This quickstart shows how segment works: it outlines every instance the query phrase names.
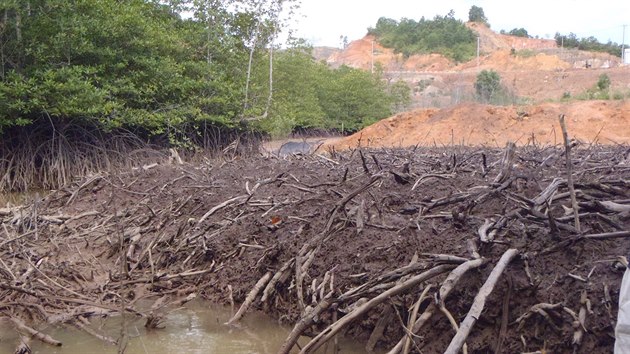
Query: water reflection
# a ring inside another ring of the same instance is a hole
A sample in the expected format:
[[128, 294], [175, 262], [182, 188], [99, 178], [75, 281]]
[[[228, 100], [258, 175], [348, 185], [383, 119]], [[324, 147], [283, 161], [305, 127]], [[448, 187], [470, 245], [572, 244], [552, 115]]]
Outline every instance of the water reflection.
[[[279, 325], [270, 317], [257, 313], [246, 316], [239, 327], [229, 327], [223, 324], [230, 318], [230, 310], [220, 307], [208, 307], [198, 302], [171, 313], [165, 321], [166, 329], [146, 332], [143, 326], [144, 320], [127, 319], [127, 334], [129, 338], [126, 354], [152, 353], [158, 354], [175, 353], [205, 354], [209, 353], [244, 354], [269, 354], [276, 353], [292, 328]], [[33, 353], [49, 354], [117, 353], [117, 347], [105, 343], [77, 329], [76, 328], [42, 328], [42, 331], [63, 342], [63, 346], [58, 348], [51, 347], [33, 340], [32, 345]], [[114, 338], [120, 338], [121, 318], [92, 319], [94, 328]], [[0, 353], [12, 353], [18, 340], [6, 323], [0, 325]], [[348, 339], [341, 339], [340, 344], [340, 353], [356, 354], [366, 352], [363, 346]], [[318, 353], [333, 353], [332, 347], [327, 350]], [[300, 343], [304, 344], [308, 341], [304, 337]]]

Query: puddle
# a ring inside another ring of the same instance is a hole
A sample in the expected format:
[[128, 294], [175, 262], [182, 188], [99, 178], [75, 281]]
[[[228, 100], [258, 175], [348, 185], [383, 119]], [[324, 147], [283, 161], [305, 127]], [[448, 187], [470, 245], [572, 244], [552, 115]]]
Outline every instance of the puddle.
[[[230, 310], [222, 307], [208, 307], [200, 303], [195, 303], [184, 308], [170, 313], [165, 322], [166, 328], [148, 332], [143, 328], [144, 320], [131, 318], [127, 319], [127, 332], [129, 339], [125, 354], [151, 354], [179, 353], [194, 354], [220, 353], [233, 354], [272, 354], [277, 352], [290, 332], [291, 327], [278, 325], [275, 320], [263, 314], [253, 313], [245, 317], [238, 328], [223, 325], [230, 317]], [[51, 347], [33, 339], [30, 344], [34, 354], [52, 354], [117, 353], [118, 347], [107, 344], [80, 330], [65, 326], [61, 327], [38, 328], [43, 332], [62, 342], [63, 347]], [[0, 323], [0, 353], [13, 353], [18, 339], [7, 320]], [[93, 328], [114, 338], [120, 338], [121, 318], [110, 318], [106, 319], [92, 319]], [[341, 354], [356, 354], [365, 352], [364, 346], [349, 339], [341, 338], [339, 342]], [[333, 353], [332, 343], [326, 352], [323, 347], [318, 353]], [[303, 337], [299, 345], [303, 345], [309, 340]]]
[[42, 190], [30, 190], [27, 192], [12, 192], [0, 193], [0, 208], [11, 206], [21, 205], [30, 200], [34, 200], [36, 198], [42, 199], [49, 192]]

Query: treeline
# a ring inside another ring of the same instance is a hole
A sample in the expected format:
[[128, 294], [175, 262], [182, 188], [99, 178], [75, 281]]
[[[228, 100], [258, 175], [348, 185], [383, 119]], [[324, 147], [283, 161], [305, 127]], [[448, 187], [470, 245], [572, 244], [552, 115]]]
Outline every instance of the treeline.
[[567, 35], [556, 33], [554, 37], [558, 46], [562, 46], [565, 48], [574, 48], [586, 51], [604, 52], [621, 58], [621, 45], [611, 41], [610, 40], [606, 43], [599, 42], [596, 38], [592, 36], [583, 38], [578, 38], [576, 34], [570, 33]]
[[500, 30], [500, 34], [515, 36], [517, 37], [532, 38], [529, 34], [527, 30], [524, 28], [515, 28], [507, 32], [504, 30]]
[[458, 62], [469, 60], [475, 55], [476, 47], [476, 38], [473, 32], [465, 26], [463, 22], [454, 18], [454, 12], [450, 11], [446, 16], [436, 16], [432, 19], [426, 19], [422, 17], [418, 22], [412, 19], [404, 18], [399, 21], [393, 19], [382, 17], [378, 20], [375, 27], [367, 29], [369, 33], [375, 35], [383, 46], [394, 49], [396, 53], [401, 53], [406, 57], [417, 54], [439, 53]]
[[380, 77], [369, 72], [344, 66], [333, 70], [326, 64], [312, 60], [309, 47], [298, 47], [274, 53], [273, 100], [267, 113], [272, 119], [254, 119], [265, 115], [265, 104], [269, 94], [269, 86], [266, 80], [269, 76], [269, 68], [264, 60], [259, 61], [250, 101], [251, 106], [246, 113], [253, 121], [254, 127], [277, 136], [295, 129], [323, 129], [350, 132], [358, 130], [383, 118], [389, 116], [397, 105], [410, 103], [410, 89], [405, 83], [406, 95], [396, 95], [396, 84], [388, 88], [385, 82]]
[[[280, 13], [295, 4], [294, 0], [216, 0], [212, 1], [104, 0], [4, 0], [0, 5], [0, 132], [43, 122], [95, 126], [104, 131], [127, 129], [146, 137], [161, 136], [174, 143], [208, 125], [232, 129], [259, 129], [276, 134], [286, 133], [298, 127], [340, 128], [356, 130], [368, 123], [388, 116], [396, 103], [381, 80], [369, 73], [348, 68], [333, 70], [312, 60], [307, 47], [296, 45], [290, 50], [280, 50], [276, 40], [283, 23]], [[181, 18], [180, 13], [194, 14], [191, 18]]]

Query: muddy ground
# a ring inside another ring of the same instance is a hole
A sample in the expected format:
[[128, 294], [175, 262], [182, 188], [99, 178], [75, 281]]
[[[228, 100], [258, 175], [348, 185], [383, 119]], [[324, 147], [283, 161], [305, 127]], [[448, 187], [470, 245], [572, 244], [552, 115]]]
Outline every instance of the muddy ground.
[[[125, 313], [146, 318], [149, 326], [159, 327], [160, 318], [195, 296], [217, 303], [250, 303], [247, 311], [262, 310], [287, 323], [299, 323], [293, 331], [314, 337], [337, 319], [357, 317], [338, 331], [379, 349], [388, 350], [403, 338], [411, 317], [426, 320], [409, 342], [409, 352], [443, 353], [455, 334], [447, 314], [460, 326], [480, 290], [501, 258], [508, 264], [491, 290], [466, 342], [469, 353], [563, 352], [604, 353], [612, 352], [620, 282], [625, 269], [622, 257], [630, 253], [630, 149], [626, 146], [587, 146], [573, 151], [572, 162], [576, 199], [579, 206], [579, 231], [574, 220], [563, 148], [529, 146], [517, 148], [511, 160], [505, 149], [471, 148], [355, 150], [327, 155], [222, 159], [192, 163], [145, 165], [133, 170], [93, 175], [25, 206], [0, 209], [0, 316], [13, 322], [25, 341], [38, 335], [28, 331], [44, 324], [73, 325], [102, 336], [88, 324], [91, 317]], [[461, 279], [446, 275], [470, 266]]]

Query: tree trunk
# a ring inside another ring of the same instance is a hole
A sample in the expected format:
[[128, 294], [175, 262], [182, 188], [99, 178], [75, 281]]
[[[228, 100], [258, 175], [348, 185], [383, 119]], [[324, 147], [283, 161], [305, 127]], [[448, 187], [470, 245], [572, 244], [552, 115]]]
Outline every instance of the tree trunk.
[[272, 101], [273, 95], [273, 55], [274, 51], [273, 44], [273, 37], [270, 44], [269, 55], [269, 93], [267, 99], [267, 101], [264, 113], [262, 117], [263, 119], [267, 117]]
[[251, 73], [254, 53], [258, 37], [258, 25], [255, 30], [254, 36], [249, 55], [248, 67], [247, 72], [246, 80], [245, 93], [243, 109], [243, 115], [248, 107], [249, 93], [249, 85], [251, 78]]

